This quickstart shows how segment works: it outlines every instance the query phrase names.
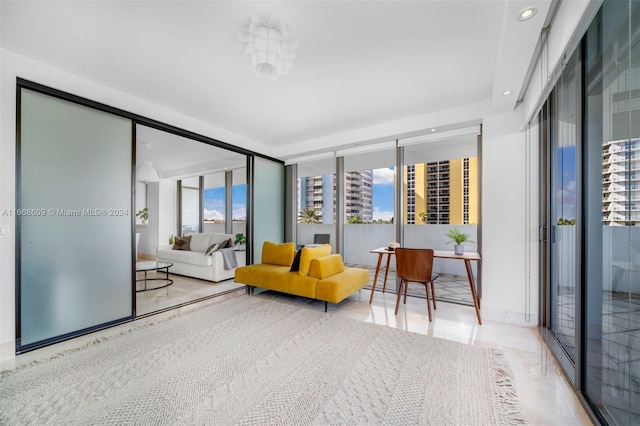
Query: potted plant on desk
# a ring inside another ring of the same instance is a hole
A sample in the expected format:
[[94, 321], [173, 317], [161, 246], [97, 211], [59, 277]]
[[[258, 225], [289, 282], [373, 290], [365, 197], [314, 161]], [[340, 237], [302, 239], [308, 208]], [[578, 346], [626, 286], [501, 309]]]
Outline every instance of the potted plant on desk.
[[464, 254], [464, 249], [463, 242], [474, 242], [469, 239], [470, 236], [468, 234], [462, 233], [455, 227], [449, 230], [446, 235], [451, 240], [447, 243], [455, 242], [454, 249], [455, 254], [460, 255]]

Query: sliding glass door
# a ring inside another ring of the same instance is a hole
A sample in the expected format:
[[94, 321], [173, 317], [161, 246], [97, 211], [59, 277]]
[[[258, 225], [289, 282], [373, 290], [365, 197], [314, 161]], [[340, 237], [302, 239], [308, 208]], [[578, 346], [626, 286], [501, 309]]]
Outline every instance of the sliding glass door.
[[549, 294], [551, 299], [550, 329], [566, 352], [571, 362], [575, 362], [576, 334], [576, 285], [579, 280], [579, 259], [580, 253], [576, 231], [580, 224], [578, 201], [579, 182], [578, 175], [579, 169], [577, 143], [579, 135], [579, 124], [578, 104], [580, 98], [579, 56], [577, 52], [571, 57], [559, 82], [551, 97], [551, 121], [550, 178], [551, 186], [549, 203], [551, 207], [550, 223], [551, 235], [550, 279], [551, 289]]
[[640, 290], [640, 1], [626, 2], [607, 2], [587, 33], [585, 53], [586, 61], [586, 111], [587, 117], [585, 151], [587, 156], [586, 175], [590, 180], [585, 195], [590, 214], [587, 218], [586, 234], [589, 249], [585, 257], [586, 277], [586, 391], [607, 421], [612, 424], [640, 424]]
[[251, 177], [252, 181], [250, 186], [252, 192], [249, 198], [251, 202], [249, 209], [250, 218], [248, 231], [249, 243], [248, 249], [252, 251], [252, 261], [260, 263], [263, 243], [267, 241], [278, 242], [284, 242], [284, 209], [285, 205], [284, 196], [284, 165], [280, 162], [257, 156], [252, 156], [250, 160]]
[[604, 424], [640, 425], [640, 237], [640, 0], [605, 1], [575, 52], [568, 61], [542, 113], [542, 123], [549, 123], [548, 139], [544, 131], [541, 139], [546, 157], [544, 181], [547, 193], [541, 204], [548, 206], [541, 216], [550, 231], [544, 245], [542, 263], [548, 268], [543, 271], [544, 319], [545, 335], [552, 351], [594, 415]]
[[19, 118], [17, 212], [18, 245], [17, 252], [17, 352], [132, 316], [132, 265], [133, 261], [132, 210], [132, 124], [131, 120], [23, 88], [19, 88]]

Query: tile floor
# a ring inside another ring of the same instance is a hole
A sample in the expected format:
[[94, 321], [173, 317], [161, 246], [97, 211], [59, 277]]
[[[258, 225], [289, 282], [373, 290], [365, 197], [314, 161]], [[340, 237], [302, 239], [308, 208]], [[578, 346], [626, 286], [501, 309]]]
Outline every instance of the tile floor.
[[[138, 316], [144, 315], [174, 306], [194, 301], [203, 298], [239, 289], [245, 289], [245, 285], [237, 284], [232, 280], [228, 280], [217, 283], [171, 274], [168, 276], [175, 282], [167, 287], [136, 293], [136, 311]], [[167, 275], [163, 272], [149, 271], [147, 274], [148, 278], [163, 278]], [[149, 287], [163, 285], [164, 281], [149, 281]], [[137, 279], [142, 280], [144, 277], [144, 272], [137, 272]], [[144, 283], [140, 281], [137, 284], [137, 290], [144, 288]]]
[[[144, 315], [213, 295], [223, 293], [245, 287], [235, 283], [231, 280], [215, 283], [178, 275], [170, 274], [169, 277], [174, 281], [172, 285], [162, 288], [136, 293], [136, 307], [138, 316]], [[473, 306], [473, 303], [469, 289], [469, 285], [466, 277], [440, 274], [435, 283], [437, 300], [441, 300]], [[425, 297], [424, 287], [416, 284], [409, 284], [409, 294], [419, 297]], [[391, 268], [387, 280], [387, 288], [391, 292], [395, 291], [396, 283], [395, 269]], [[148, 271], [146, 276], [150, 279], [165, 279], [165, 272]], [[137, 289], [140, 290], [144, 288], [143, 280], [144, 272], [137, 272]], [[371, 287], [375, 269], [368, 266], [359, 266], [370, 270], [370, 282], [367, 288]], [[165, 285], [163, 281], [148, 281], [148, 287]], [[377, 286], [378, 291], [382, 289], [382, 276], [379, 276]]]

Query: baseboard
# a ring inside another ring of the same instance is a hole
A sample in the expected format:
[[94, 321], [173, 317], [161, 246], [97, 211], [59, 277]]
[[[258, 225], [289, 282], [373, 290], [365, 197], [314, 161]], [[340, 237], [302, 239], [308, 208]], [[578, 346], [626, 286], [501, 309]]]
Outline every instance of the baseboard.
[[497, 309], [482, 307], [481, 312], [483, 320], [487, 320], [523, 327], [529, 327], [527, 328], [537, 327], [538, 323], [538, 316], [532, 314], [527, 316], [521, 312], [506, 311]]
[[156, 256], [150, 254], [142, 253], [138, 253], [137, 257], [137, 261], [154, 260], [156, 260]]
[[16, 354], [15, 353], [15, 342], [11, 341], [13, 342], [7, 342], [0, 344], [0, 362], [15, 359]]

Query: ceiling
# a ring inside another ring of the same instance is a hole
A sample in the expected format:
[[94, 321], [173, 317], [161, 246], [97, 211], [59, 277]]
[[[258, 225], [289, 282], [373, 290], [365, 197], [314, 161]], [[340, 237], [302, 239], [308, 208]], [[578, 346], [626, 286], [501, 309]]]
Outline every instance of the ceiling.
[[[266, 154], [285, 159], [294, 146], [339, 133], [484, 101], [495, 112], [513, 110], [521, 93], [538, 39], [552, 0], [317, 1], [84, 1], [1, 1], [1, 39], [2, 47], [232, 132], [265, 147]], [[299, 44], [291, 74], [274, 81], [261, 79], [244, 66], [238, 35], [252, 14], [270, 15], [285, 20]], [[524, 23], [515, 19], [521, 10], [532, 5], [539, 9], [538, 15]]]
[[[138, 124], [136, 130], [136, 163], [140, 164], [144, 161], [151, 161], [154, 167], [158, 172], [160, 179], [182, 179], [193, 176], [204, 175], [216, 174], [220, 175], [229, 170], [238, 170], [246, 168], [246, 156], [227, 150]], [[241, 171], [234, 179], [235, 184], [244, 183], [244, 175]]]

